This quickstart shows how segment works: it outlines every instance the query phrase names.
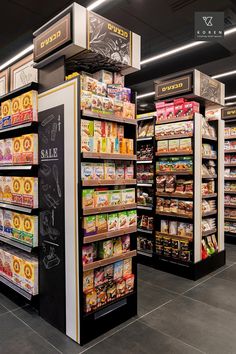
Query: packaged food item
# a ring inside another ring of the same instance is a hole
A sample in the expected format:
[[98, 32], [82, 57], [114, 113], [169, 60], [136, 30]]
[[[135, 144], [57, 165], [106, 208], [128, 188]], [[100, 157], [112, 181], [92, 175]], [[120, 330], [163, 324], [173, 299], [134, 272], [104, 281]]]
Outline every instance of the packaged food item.
[[177, 235], [177, 221], [169, 221], [169, 234], [172, 235]]
[[185, 151], [188, 152], [192, 151], [192, 142], [191, 138], [186, 138], [184, 139], [180, 139], [179, 142], [180, 140], [179, 148], [181, 151]]
[[116, 213], [110, 213], [112, 214], [108, 214], [108, 231], [113, 231], [118, 230], [119, 223], [118, 214]]
[[116, 284], [117, 288], [117, 298], [121, 297], [125, 295], [125, 280], [123, 279], [118, 279]]
[[157, 151], [160, 153], [168, 152], [169, 150], [169, 141], [167, 140], [161, 140], [157, 142]]
[[98, 254], [100, 259], [103, 259], [108, 258], [113, 256], [113, 241], [111, 240], [104, 240], [99, 242]]
[[114, 99], [115, 100], [121, 100], [122, 102], [122, 86], [119, 84], [110, 84], [112, 85], [107, 85], [107, 96]]
[[129, 259], [124, 259], [123, 264], [123, 277], [125, 277], [131, 274], [132, 274], [132, 258], [127, 258]]
[[88, 137], [81, 137], [81, 152], [93, 152], [94, 150], [94, 138]]
[[92, 263], [94, 261], [93, 256], [93, 246], [91, 245], [83, 245], [82, 250], [82, 261], [83, 265], [85, 264]]
[[137, 214], [136, 210], [128, 210], [127, 212], [129, 227], [132, 227], [137, 225]]
[[[21, 223], [20, 228], [21, 232], [20, 236], [20, 241], [29, 245], [33, 247], [37, 247], [38, 245], [38, 217], [32, 215], [20, 214], [20, 219]], [[20, 221], [16, 217], [15, 212], [13, 215], [13, 222], [15, 228], [16, 224]]]
[[95, 94], [97, 93], [97, 87], [98, 81], [94, 78], [90, 76], [86, 75], [82, 75], [82, 89], [86, 91], [89, 91]]
[[122, 249], [122, 244], [121, 237], [116, 237], [118, 238], [114, 238], [113, 241], [113, 256], [117, 256], [122, 254], [123, 250]]
[[107, 296], [106, 289], [106, 285], [101, 285], [96, 288], [97, 300], [97, 306], [95, 307], [99, 308], [107, 303]]
[[96, 165], [92, 163], [88, 163], [82, 162], [81, 165], [81, 176], [82, 180], [90, 180], [94, 179], [94, 165]]
[[107, 98], [105, 97], [106, 95], [106, 91], [107, 91], [106, 89], [107, 85], [105, 83], [101, 82], [97, 82], [97, 87], [96, 94], [102, 96], [104, 97], [102, 98]]
[[124, 87], [124, 75], [123, 75], [119, 72], [114, 72], [113, 75], [113, 83], [115, 84], [122, 85], [120, 86]]
[[13, 216], [12, 212], [8, 210], [4, 210], [4, 215], [3, 213], [4, 221], [4, 236], [8, 238], [12, 238], [13, 234], [12, 236], [13, 220]]
[[22, 155], [22, 137], [15, 137], [17, 138], [13, 138], [13, 164], [15, 165], [19, 164], [23, 164]]
[[199, 113], [200, 109], [200, 106], [198, 102], [192, 101], [187, 101], [189, 102], [184, 102], [184, 112], [185, 116], [191, 116], [195, 113]]
[[131, 163], [127, 163], [125, 166], [125, 179], [133, 179], [134, 177], [134, 166], [132, 162]]
[[11, 120], [12, 109], [11, 108], [11, 101], [10, 99], [1, 103], [2, 122], [2, 128], [10, 127], [12, 123]]
[[114, 115], [117, 117], [123, 117], [123, 102], [121, 101], [115, 100], [113, 101], [114, 105]]
[[105, 268], [101, 267], [94, 270], [94, 286], [96, 287], [101, 285], [104, 284], [104, 269]]
[[119, 261], [115, 263], [114, 264], [114, 272], [113, 279], [116, 280], [120, 278], [122, 278], [123, 274], [123, 261]]
[[163, 233], [168, 234], [169, 230], [169, 224], [167, 220], [161, 220], [161, 233]]
[[103, 98], [105, 98], [98, 95], [93, 94], [92, 97], [92, 112], [97, 113], [102, 113], [103, 111]]
[[133, 291], [134, 289], [134, 275], [132, 274], [127, 275], [125, 278], [124, 277], [126, 284], [126, 293], [129, 293]]
[[99, 71], [98, 71], [93, 74], [93, 78], [94, 78], [100, 82], [102, 82], [108, 85], [114, 84], [113, 83], [113, 74], [110, 72], [105, 70], [101, 70]]
[[180, 141], [182, 140], [178, 139], [172, 139], [174, 140], [169, 140], [169, 152], [177, 152], [181, 149], [180, 146]]
[[37, 108], [38, 110], [37, 104], [38, 106], [37, 97], [37, 91], [33, 91], [33, 90], [23, 94], [20, 96], [21, 102], [21, 123], [29, 122], [38, 120], [37, 113]]
[[107, 302], [110, 302], [116, 299], [117, 293], [117, 288], [115, 283], [111, 281], [111, 282], [108, 283], [107, 288]]
[[[0, 234], [3, 234], [4, 228], [4, 210], [2, 209], [0, 209]], [[0, 271], [1, 273], [1, 268]]]
[[165, 111], [166, 119], [173, 119], [174, 117], [174, 103], [172, 102], [168, 103], [166, 103], [165, 106]]
[[17, 125], [21, 123], [21, 100], [19, 95], [18, 97], [12, 98], [11, 103], [11, 108], [12, 110], [11, 114], [12, 125]]
[[133, 188], [129, 189], [125, 189], [121, 191], [122, 193], [122, 204], [131, 204], [135, 203], [135, 189]]
[[171, 202], [169, 199], [163, 199], [163, 211], [166, 212], [170, 212], [170, 208]]
[[12, 164], [13, 162], [13, 139], [9, 138], [10, 139], [5, 139], [4, 142], [4, 148], [3, 163], [6, 164]]
[[130, 251], [130, 235], [128, 234], [129, 235], [124, 235], [121, 237], [122, 245], [122, 251], [123, 253], [126, 252]]
[[38, 134], [26, 134], [28, 135], [23, 135], [21, 139], [22, 145], [21, 143], [22, 149], [21, 160], [22, 164], [38, 164]]
[[82, 194], [82, 201], [83, 209], [92, 208], [94, 207], [94, 189], [83, 189]]
[[122, 163], [118, 164], [116, 164], [115, 167], [115, 179], [122, 180], [126, 179], [125, 178], [125, 165]]
[[106, 180], [114, 180], [116, 177], [115, 163], [110, 162], [106, 162], [104, 165], [105, 177]]
[[104, 267], [104, 281], [105, 283], [110, 281], [113, 280], [114, 268], [113, 264], [110, 264]]
[[13, 191], [12, 182], [12, 177], [11, 177], [6, 176], [2, 177], [3, 195], [3, 201], [7, 203], [12, 203], [12, 195]]
[[90, 289], [92, 290], [85, 291], [84, 294], [84, 312], [87, 313], [96, 309], [97, 305], [97, 294], [95, 289]]
[[125, 102], [124, 100], [123, 105], [123, 117], [126, 118], [131, 119], [135, 119], [135, 104], [129, 102]]
[[102, 121], [96, 121], [95, 119], [94, 124], [94, 137], [97, 138], [105, 137], [106, 135], [106, 122]]
[[107, 214], [98, 214], [100, 215], [96, 215], [96, 229], [98, 234], [101, 233], [106, 232], [108, 229], [108, 227]]
[[95, 191], [94, 196], [94, 207], [97, 208], [101, 207], [105, 207], [109, 205], [109, 194], [107, 190], [104, 190], [100, 191]]
[[122, 211], [124, 212], [120, 212], [118, 213], [119, 223], [119, 227], [117, 228], [121, 229], [124, 228], [128, 228], [129, 226], [129, 224], [128, 215], [126, 211]]
[[102, 100], [102, 113], [107, 114], [114, 114], [114, 100], [112, 98], [108, 97], [103, 97]]
[[167, 174], [165, 181], [165, 192], [172, 193], [175, 191], [176, 176], [168, 175]]
[[81, 136], [84, 137], [93, 137], [94, 135], [94, 122], [89, 120], [83, 119], [81, 119]]
[[81, 108], [82, 110], [86, 110], [90, 111], [92, 108], [92, 92], [83, 90], [81, 90]]
[[112, 206], [116, 206], [121, 204], [122, 202], [121, 195], [121, 191], [119, 190], [113, 190], [109, 191], [109, 205]]
[[82, 227], [83, 227], [84, 235], [85, 236], [95, 235], [96, 233], [96, 216], [92, 216], [94, 215], [90, 216], [87, 216], [83, 218]]

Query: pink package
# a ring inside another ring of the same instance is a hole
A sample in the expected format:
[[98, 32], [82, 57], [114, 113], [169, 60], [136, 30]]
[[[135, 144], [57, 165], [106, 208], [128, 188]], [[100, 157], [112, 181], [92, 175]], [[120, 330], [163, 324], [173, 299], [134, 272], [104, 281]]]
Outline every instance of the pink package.
[[133, 179], [134, 177], [134, 166], [132, 162], [126, 165], [125, 166], [125, 179]]
[[191, 102], [185, 102], [184, 105], [184, 115], [186, 116], [191, 115], [195, 113], [199, 113], [200, 109], [200, 107], [199, 103], [194, 101], [189, 101]]
[[121, 239], [122, 239], [122, 251], [125, 252], [130, 251], [130, 236], [129, 234], [127, 235], [123, 235]]
[[159, 102], [157, 103], [156, 104], [156, 112], [157, 110], [156, 119], [157, 121], [161, 121], [166, 119], [166, 113], [165, 106], [165, 102]]
[[84, 247], [83, 245], [82, 252], [82, 260], [83, 264], [85, 264], [92, 263], [93, 261], [93, 256], [94, 252], [93, 247], [92, 245], [85, 245]]
[[172, 101], [171, 103], [167, 103], [165, 106], [165, 111], [166, 119], [173, 119], [174, 117], [174, 104]]
[[181, 98], [179, 99], [175, 99], [174, 102], [174, 116], [176, 117], [180, 117], [184, 116], [184, 105], [185, 99]]
[[103, 284], [104, 282], [104, 268], [100, 267], [102, 268], [95, 269], [94, 274], [94, 286], [96, 287]]

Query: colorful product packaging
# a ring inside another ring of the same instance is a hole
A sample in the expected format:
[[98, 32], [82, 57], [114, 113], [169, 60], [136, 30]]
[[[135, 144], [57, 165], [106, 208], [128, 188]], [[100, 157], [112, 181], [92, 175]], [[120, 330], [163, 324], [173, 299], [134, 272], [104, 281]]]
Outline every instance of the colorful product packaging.
[[12, 184], [12, 177], [4, 176], [2, 178], [3, 194], [3, 201], [7, 203], [11, 203], [12, 201], [12, 195], [13, 191]]
[[3, 129], [11, 126], [11, 100], [6, 100], [8, 101], [4, 101], [1, 105], [2, 121], [2, 127]]
[[10, 139], [5, 139], [4, 142], [4, 148], [3, 163], [9, 165], [13, 163], [13, 139], [9, 138]]
[[38, 134], [28, 134], [22, 136], [22, 154], [21, 163], [24, 164], [38, 164]]
[[21, 124], [21, 113], [22, 109], [21, 102], [21, 97], [19, 96], [17, 97], [16, 97], [11, 100], [11, 104], [12, 112], [11, 111], [12, 117], [11, 115], [12, 126]]
[[82, 203], [83, 209], [93, 208], [94, 206], [94, 189], [83, 189], [82, 194]]
[[32, 90], [33, 91], [30, 91], [21, 95], [20, 97], [21, 101], [21, 123], [36, 121], [38, 120], [37, 113], [37, 104], [38, 106], [37, 99], [37, 92]]
[[13, 165], [22, 164], [22, 137], [15, 137], [17, 138], [13, 138]]
[[22, 192], [22, 204], [31, 208], [38, 208], [38, 178], [34, 177], [23, 177]]

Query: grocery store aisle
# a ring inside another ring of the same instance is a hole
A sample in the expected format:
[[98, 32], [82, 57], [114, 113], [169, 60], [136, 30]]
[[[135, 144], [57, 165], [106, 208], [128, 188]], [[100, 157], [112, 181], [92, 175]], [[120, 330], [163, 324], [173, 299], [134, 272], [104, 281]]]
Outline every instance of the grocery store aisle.
[[166, 353], [182, 354], [189, 353], [198, 353], [231, 354], [236, 353], [236, 338], [235, 334], [236, 324], [236, 245], [229, 245], [226, 247], [227, 253], [227, 263], [225, 267], [196, 282], [181, 278], [140, 265], [139, 270], [139, 313], [137, 317], [123, 324], [83, 347], [79, 346], [44, 321], [27, 305], [23, 302], [15, 299], [10, 300], [0, 292], [0, 354], [32, 354], [61, 353], [70, 354], [74, 353], [103, 354], [112, 352], [113, 354]]

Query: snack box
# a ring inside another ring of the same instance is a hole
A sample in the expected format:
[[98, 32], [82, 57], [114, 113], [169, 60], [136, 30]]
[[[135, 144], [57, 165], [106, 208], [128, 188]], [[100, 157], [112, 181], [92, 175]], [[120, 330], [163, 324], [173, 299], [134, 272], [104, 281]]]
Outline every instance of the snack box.
[[127, 213], [129, 227], [132, 227], [137, 226], [137, 214], [136, 210], [128, 210]]
[[122, 85], [120, 86], [124, 87], [124, 75], [123, 75], [119, 72], [114, 72], [113, 75], [113, 83], [115, 84]]
[[4, 151], [5, 143], [4, 139], [1, 139], [0, 142], [0, 164], [1, 164], [5, 163], [3, 162], [4, 160]]
[[128, 164], [125, 164], [125, 179], [133, 179], [134, 177], [134, 166], [132, 162], [130, 164], [126, 163]]
[[3, 193], [3, 201], [7, 203], [11, 203], [12, 201], [12, 195], [13, 191], [12, 182], [12, 177], [4, 176], [3, 178], [2, 176]]
[[2, 128], [10, 127], [12, 125], [11, 120], [11, 101], [10, 99], [5, 101], [1, 104], [2, 123]]
[[120, 124], [118, 124], [117, 127], [117, 138], [119, 139], [124, 138], [124, 125]]
[[97, 89], [98, 81], [94, 78], [86, 75], [82, 75], [82, 88], [83, 90], [92, 92], [93, 94], [97, 94]]
[[178, 139], [172, 139], [174, 140], [169, 140], [169, 152], [178, 152], [180, 149], [180, 140]]
[[111, 138], [106, 138], [106, 152], [109, 153], [119, 153], [119, 142], [118, 138], [110, 137]]
[[96, 208], [100, 208], [105, 207], [109, 205], [109, 194], [108, 190], [104, 190], [100, 191], [95, 191], [94, 196], [94, 207]]
[[98, 95], [93, 94], [92, 97], [92, 112], [97, 113], [103, 113], [103, 97], [102, 97]]
[[179, 149], [182, 151], [192, 151], [192, 142], [191, 138], [183, 138], [185, 139], [180, 139], [179, 142]]
[[129, 274], [131, 275], [128, 275], [124, 277], [126, 284], [126, 293], [129, 293], [133, 291], [134, 289], [134, 280], [135, 278], [133, 274]]
[[88, 91], [81, 90], [81, 109], [83, 110], [87, 110], [91, 111], [92, 107], [92, 92]]
[[165, 113], [166, 119], [173, 119], [174, 117], [174, 103], [172, 102], [170, 103], [166, 103], [165, 106]]
[[22, 194], [22, 204], [31, 208], [38, 208], [38, 178], [34, 177], [23, 177]]
[[158, 141], [157, 144], [157, 151], [160, 153], [168, 152], [169, 148], [169, 141], [167, 140], [160, 140], [162, 141]]
[[90, 180], [94, 179], [94, 165], [96, 165], [92, 163], [88, 163], [82, 162], [81, 167], [81, 176], [82, 180]]
[[21, 177], [12, 177], [12, 200], [13, 204], [20, 204], [20, 206], [23, 202], [23, 178]]
[[108, 228], [107, 214], [98, 214], [100, 215], [96, 215], [96, 231], [99, 235], [99, 233], [107, 232]]
[[[22, 224], [21, 229], [21, 236], [20, 241], [33, 247], [37, 247], [38, 245], [38, 218], [37, 216], [22, 214], [20, 214]], [[13, 217], [14, 219], [14, 214]]]
[[4, 148], [3, 163], [9, 165], [13, 163], [13, 139], [9, 138], [10, 139], [5, 139], [4, 142]]
[[94, 208], [94, 189], [83, 189], [82, 192], [82, 203], [83, 209]]
[[200, 106], [198, 102], [192, 101], [188, 101], [190, 102], [184, 102], [184, 115], [186, 116], [190, 115], [190, 116], [194, 114], [195, 113], [199, 113], [200, 109]]
[[97, 82], [97, 89], [96, 94], [102, 96], [106, 98], [105, 95], [106, 97], [107, 89], [107, 85], [105, 83], [101, 82]]
[[122, 200], [122, 204], [131, 204], [135, 203], [135, 189], [133, 188], [129, 189], [127, 189], [121, 190]]
[[126, 252], [130, 251], [130, 235], [128, 234], [129, 235], [124, 235], [121, 237], [122, 243], [122, 251], [123, 253]]
[[106, 122], [102, 121], [96, 121], [95, 119], [94, 124], [94, 137], [97, 138], [106, 137]]
[[113, 84], [113, 74], [111, 72], [104, 70], [100, 70], [98, 71], [93, 74], [93, 78], [94, 78], [100, 82], [104, 83], [108, 85]]
[[22, 164], [23, 160], [22, 159], [22, 137], [16, 137], [14, 138], [13, 139], [13, 165]]
[[122, 101], [114, 100], [113, 99], [114, 107], [114, 115], [117, 117], [121, 117], [119, 118], [123, 117], [123, 111], [124, 103]]
[[22, 164], [38, 164], [38, 134], [28, 134], [22, 136], [22, 158], [21, 160]]
[[105, 268], [101, 267], [94, 270], [94, 286], [96, 287], [101, 285], [104, 284], [104, 269]]
[[123, 118], [131, 119], [135, 119], [135, 104], [128, 102], [124, 102], [123, 105]]
[[94, 122], [89, 120], [81, 119], [81, 136], [84, 137], [93, 137], [94, 135]]
[[106, 304], [107, 302], [107, 297], [106, 286], [105, 284], [100, 286], [99, 285], [96, 289], [97, 299], [97, 308], [98, 308]]
[[92, 270], [87, 270], [89, 271], [84, 271], [83, 274], [83, 290], [84, 292], [89, 290], [93, 289], [94, 283], [94, 271]]
[[110, 137], [116, 138], [117, 136], [117, 123], [115, 122], [106, 122], [106, 137], [109, 138], [107, 137], [112, 138]]
[[84, 234], [84, 236], [96, 235], [96, 216], [87, 216], [83, 218], [82, 226]]
[[174, 100], [174, 115], [176, 118], [181, 117], [185, 116], [184, 115], [184, 101], [185, 103], [184, 99], [180, 99], [182, 100]]
[[157, 112], [156, 117], [157, 122], [160, 121], [165, 120], [166, 118], [166, 113], [165, 102], [159, 102], [157, 103], [156, 104], [156, 108]]
[[132, 274], [132, 258], [127, 258], [129, 259], [124, 259], [123, 264], [123, 276], [125, 277], [131, 274]]
[[81, 140], [81, 152], [93, 152], [94, 150], [93, 146], [94, 144], [94, 138], [90, 137], [82, 137]]
[[123, 89], [121, 85], [119, 84], [110, 84], [112, 85], [107, 85], [107, 96], [115, 100], [122, 101], [122, 89]]
[[38, 110], [37, 104], [38, 106], [37, 97], [37, 91], [32, 90], [23, 94], [20, 96], [21, 102], [21, 123], [36, 121], [38, 120], [37, 113], [37, 108]]
[[87, 313], [88, 313], [96, 309], [97, 307], [97, 293], [95, 289], [91, 289], [91, 290], [84, 292], [84, 312]]
[[5, 237], [10, 238], [12, 238], [13, 221], [13, 213], [9, 210], [4, 210], [3, 216], [4, 224], [4, 228], [3, 232]]
[[93, 256], [93, 245], [83, 245], [82, 250], [82, 261], [83, 265], [86, 264], [92, 263], [94, 261]]
[[119, 190], [110, 190], [109, 193], [109, 205], [112, 206], [117, 206], [122, 204], [121, 199], [121, 191]]
[[99, 137], [100, 138], [90, 138], [93, 139], [93, 151], [97, 153], [105, 153], [107, 152], [106, 139], [107, 138], [103, 138]]
[[11, 106], [12, 110], [11, 115], [11, 122], [13, 126], [21, 124], [21, 110], [22, 112], [21, 97], [19, 96], [14, 98], [11, 101]]
[[4, 200], [3, 199], [3, 189], [4, 191], [3, 178], [5, 177], [1, 176], [0, 177], [0, 201]]
[[16, 212], [12, 212], [12, 237], [20, 241], [22, 240], [23, 222], [23, 214], [20, 214]]
[[113, 264], [110, 264], [104, 267], [104, 282], [108, 282], [112, 280], [113, 280], [114, 268]]
[[123, 250], [122, 252], [122, 244], [121, 237], [116, 237], [118, 238], [114, 238], [113, 241], [113, 256], [117, 256], [122, 254]]
[[113, 231], [118, 230], [119, 223], [118, 214], [116, 213], [110, 213], [112, 214], [108, 214], [108, 231]]
[[114, 180], [116, 177], [115, 163], [110, 162], [106, 162], [104, 165], [105, 179], [108, 180]]
[[99, 247], [98, 254], [100, 259], [102, 259], [109, 258], [113, 256], [113, 242], [114, 241], [110, 240], [99, 241]]
[[104, 169], [104, 164], [102, 163], [97, 163], [95, 164], [94, 165], [94, 179], [97, 180], [103, 180], [105, 178]]
[[116, 164], [115, 167], [115, 179], [121, 180], [125, 179], [125, 167], [123, 163], [118, 164], [120, 163]]
[[123, 274], [123, 261], [119, 261], [115, 263], [114, 264], [114, 272], [113, 279], [116, 280], [122, 278]]
[[116, 283], [117, 291], [117, 298], [121, 297], [125, 295], [125, 281], [122, 277], [122, 279], [118, 279]]
[[120, 229], [124, 228], [128, 228], [129, 226], [129, 221], [127, 211], [122, 211], [124, 212], [119, 212], [118, 215], [119, 220], [119, 224], [118, 228]]

